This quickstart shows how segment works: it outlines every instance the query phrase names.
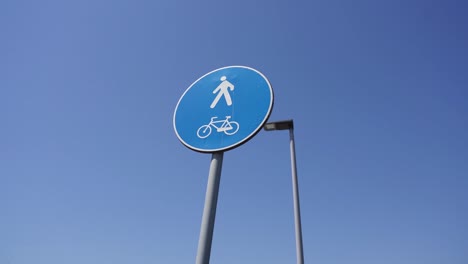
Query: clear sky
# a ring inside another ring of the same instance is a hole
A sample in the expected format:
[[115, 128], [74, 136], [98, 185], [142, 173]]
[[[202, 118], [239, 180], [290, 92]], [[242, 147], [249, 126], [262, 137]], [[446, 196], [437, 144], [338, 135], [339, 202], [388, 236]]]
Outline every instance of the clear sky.
[[[0, 264], [72, 264], [195, 263], [210, 157], [187, 149], [178, 140], [173, 130], [172, 119], [177, 101], [190, 84], [205, 73], [224, 66], [243, 65], [257, 69], [268, 77], [275, 91], [275, 103], [270, 121], [294, 118], [306, 263], [350, 264], [464, 264], [468, 263], [468, 22], [466, 1], [342, 1], [338, 0], [310, 1], [120, 1], [116, 0], [42, 1], [3, 0], [0, 4]], [[296, 263], [288, 136], [286, 131], [262, 132], [244, 145], [225, 153], [211, 259], [211, 263], [229, 264], [266, 263], [273, 264]]]

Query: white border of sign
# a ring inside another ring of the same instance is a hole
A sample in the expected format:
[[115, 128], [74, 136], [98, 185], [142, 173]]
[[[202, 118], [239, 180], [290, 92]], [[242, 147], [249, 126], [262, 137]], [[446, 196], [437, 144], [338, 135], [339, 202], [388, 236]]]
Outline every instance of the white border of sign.
[[[173, 117], [173, 127], [177, 137], [185, 146], [195, 151], [206, 153], [212, 153], [216, 152], [225, 151], [235, 148], [245, 143], [252, 138], [261, 130], [271, 114], [273, 108], [274, 100], [274, 93], [271, 85], [268, 79], [262, 73], [257, 70], [250, 67], [244, 66], [236, 65], [234, 66], [228, 66], [216, 69], [206, 74], [199, 78], [188, 87], [180, 98], [176, 106]], [[182, 139], [179, 135], [176, 128], [175, 122], [177, 110], [180, 102], [187, 92], [191, 89], [193, 85], [206, 76], [212, 73], [221, 70], [228, 68], [243, 68], [248, 69], [254, 71], [264, 78], [268, 85], [270, 92], [270, 103], [268, 111], [264, 118], [260, 124], [252, 133], [247, 136], [242, 140], [236, 143], [222, 148], [216, 149], [202, 149], [194, 147], [189, 144]]]

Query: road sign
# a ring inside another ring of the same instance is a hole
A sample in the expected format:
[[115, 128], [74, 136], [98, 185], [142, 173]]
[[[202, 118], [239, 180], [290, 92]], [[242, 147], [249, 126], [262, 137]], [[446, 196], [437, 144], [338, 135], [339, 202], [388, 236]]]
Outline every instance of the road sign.
[[246, 142], [256, 134], [263, 126], [271, 113], [274, 99], [272, 87], [266, 77], [257, 70], [243, 66], [230, 66], [215, 70], [206, 74], [194, 82], [183, 94], [176, 107], [173, 119], [173, 123], [176, 134], [179, 139], [186, 147], [199, 152], [215, 152], [228, 150], [236, 147]]

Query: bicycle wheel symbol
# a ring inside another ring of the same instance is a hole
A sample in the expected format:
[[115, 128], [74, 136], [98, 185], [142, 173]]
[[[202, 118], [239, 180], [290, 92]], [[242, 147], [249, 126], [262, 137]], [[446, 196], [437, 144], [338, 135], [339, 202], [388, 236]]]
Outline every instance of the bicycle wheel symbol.
[[239, 125], [238, 123], [234, 121], [231, 121], [229, 122], [232, 128], [228, 130], [224, 130], [224, 133], [227, 135], [232, 135], [236, 133], [239, 129]]
[[211, 134], [212, 130], [211, 126], [209, 125], [204, 125], [200, 127], [197, 131], [197, 136], [200, 138], [205, 138], [209, 136]]

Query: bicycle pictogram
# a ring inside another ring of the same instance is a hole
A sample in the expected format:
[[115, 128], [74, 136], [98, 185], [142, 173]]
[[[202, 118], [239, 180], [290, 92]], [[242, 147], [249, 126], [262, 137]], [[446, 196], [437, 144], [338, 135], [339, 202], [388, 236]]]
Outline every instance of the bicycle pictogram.
[[239, 129], [239, 125], [240, 124], [235, 121], [230, 121], [231, 116], [226, 116], [226, 119], [223, 120], [213, 121], [218, 117], [214, 116], [216, 117], [212, 117], [209, 124], [203, 125], [197, 130], [197, 136], [200, 138], [204, 138], [208, 137], [211, 133], [212, 131], [212, 127], [214, 127], [215, 128], [217, 132], [223, 132], [227, 135], [232, 135], [236, 133]]

